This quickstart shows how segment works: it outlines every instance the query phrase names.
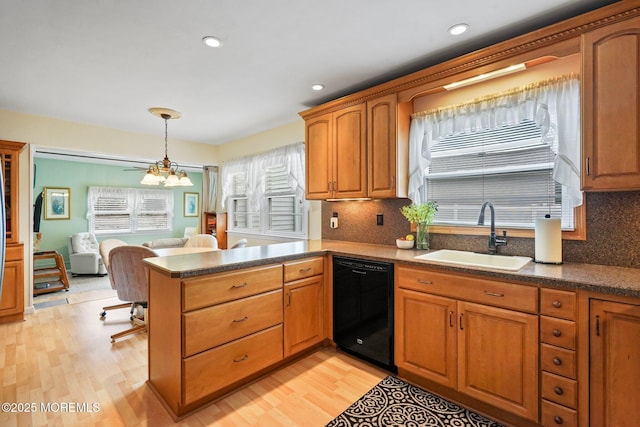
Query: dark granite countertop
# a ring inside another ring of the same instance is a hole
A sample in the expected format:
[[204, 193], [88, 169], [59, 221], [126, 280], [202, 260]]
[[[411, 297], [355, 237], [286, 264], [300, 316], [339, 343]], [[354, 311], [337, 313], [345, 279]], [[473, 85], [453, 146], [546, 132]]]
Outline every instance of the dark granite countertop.
[[325, 240], [311, 240], [234, 249], [220, 251], [152, 258], [146, 260], [149, 267], [175, 278], [187, 278], [267, 264], [275, 263], [327, 253], [425, 267], [445, 271], [478, 275], [493, 278], [568, 289], [579, 289], [596, 292], [635, 297], [640, 297], [640, 269], [587, 264], [567, 263], [560, 265], [539, 264], [531, 262], [517, 272], [474, 267], [448, 265], [429, 261], [417, 260], [413, 258], [428, 251], [404, 250], [392, 246]]

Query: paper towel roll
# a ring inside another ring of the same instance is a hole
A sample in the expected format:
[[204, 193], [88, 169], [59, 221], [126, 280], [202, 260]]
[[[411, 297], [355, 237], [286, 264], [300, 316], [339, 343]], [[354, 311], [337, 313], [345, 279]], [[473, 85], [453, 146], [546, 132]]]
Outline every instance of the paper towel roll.
[[562, 263], [562, 245], [561, 220], [546, 217], [536, 219], [535, 224], [535, 262], [544, 263], [553, 263], [558, 264]]

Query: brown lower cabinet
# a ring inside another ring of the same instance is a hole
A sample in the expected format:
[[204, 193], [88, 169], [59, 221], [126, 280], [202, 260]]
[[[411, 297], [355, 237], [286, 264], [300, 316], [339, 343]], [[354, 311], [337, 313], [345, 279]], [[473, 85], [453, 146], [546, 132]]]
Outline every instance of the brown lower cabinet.
[[[516, 310], [522, 300], [526, 310], [537, 308], [537, 288], [441, 273], [396, 265], [395, 324], [395, 359], [401, 376], [407, 372], [445, 386], [452, 390], [522, 418], [537, 422], [539, 409], [538, 380], [538, 315]], [[514, 307], [498, 307], [483, 303], [488, 299], [496, 299], [496, 304]], [[457, 295], [464, 295], [466, 300], [461, 300]]]
[[171, 277], [166, 271], [149, 268], [149, 311], [148, 315], [149, 355], [149, 384], [176, 420], [278, 366], [287, 358], [310, 348], [324, 340], [323, 321], [324, 257], [313, 257], [299, 260], [184, 278]]
[[590, 306], [590, 427], [631, 427], [640, 425], [640, 305], [595, 299], [591, 299]]

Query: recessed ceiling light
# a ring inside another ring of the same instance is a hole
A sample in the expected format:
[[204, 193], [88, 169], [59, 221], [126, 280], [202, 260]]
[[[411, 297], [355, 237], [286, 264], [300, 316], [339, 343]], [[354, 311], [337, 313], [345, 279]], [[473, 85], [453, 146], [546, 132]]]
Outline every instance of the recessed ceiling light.
[[311, 86], [314, 91], [319, 91], [323, 89], [324, 89], [324, 85], [322, 84], [315, 84]]
[[222, 41], [216, 37], [212, 36], [207, 36], [202, 39], [202, 40], [207, 46], [212, 47], [218, 47], [222, 46]]
[[453, 26], [448, 29], [448, 32], [452, 35], [458, 35], [462, 34], [468, 30], [469, 29], [469, 25], [464, 23], [460, 23]]

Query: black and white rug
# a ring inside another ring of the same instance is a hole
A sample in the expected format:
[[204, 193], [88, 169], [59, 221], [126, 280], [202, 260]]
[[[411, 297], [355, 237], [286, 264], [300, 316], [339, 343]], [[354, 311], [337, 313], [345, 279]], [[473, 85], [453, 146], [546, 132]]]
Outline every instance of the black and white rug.
[[362, 397], [326, 426], [329, 427], [416, 427], [420, 426], [475, 427], [502, 427], [500, 424], [394, 377], [388, 376], [370, 390]]

